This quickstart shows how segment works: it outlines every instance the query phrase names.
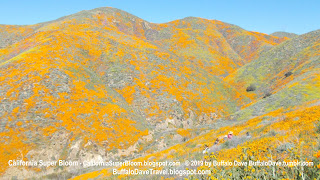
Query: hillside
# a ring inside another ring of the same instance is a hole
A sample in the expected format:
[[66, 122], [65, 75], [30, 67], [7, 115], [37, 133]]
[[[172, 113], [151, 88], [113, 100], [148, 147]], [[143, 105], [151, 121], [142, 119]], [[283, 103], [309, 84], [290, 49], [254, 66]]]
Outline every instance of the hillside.
[[298, 34], [281, 31], [278, 31], [276, 32], [275, 32], [271, 34], [270, 35], [278, 37], [283, 37], [281, 38], [285, 37], [289, 38], [293, 38], [299, 35], [296, 35]]
[[[319, 54], [320, 30], [308, 33], [287, 41], [275, 47], [262, 55], [257, 59], [243, 66], [224, 79], [245, 95], [254, 97], [252, 102], [244, 106], [238, 111], [214, 123], [211, 131], [196, 137], [184, 143], [178, 144], [167, 149], [147, 156], [135, 159], [138, 162], [152, 160], [157, 162], [168, 161], [175, 161], [184, 162], [189, 160], [223, 161], [240, 162], [276, 160], [280, 162], [297, 162], [301, 161], [312, 162], [316, 165], [302, 168], [292, 165], [288, 167], [256, 166], [246, 167], [237, 166], [230, 168], [221, 166], [213, 167], [197, 165], [198, 170], [211, 170], [210, 174], [205, 176], [195, 175], [188, 176], [188, 179], [220, 179], [227, 178], [236, 179], [240, 177], [268, 179], [296, 178], [300, 176], [319, 178], [319, 162], [320, 132], [319, 105], [320, 101]], [[74, 179], [89, 178], [125, 178], [130, 176], [124, 175], [112, 176], [110, 169], [96, 171], [75, 177]], [[212, 148], [214, 153], [202, 155], [202, 151], [205, 144]], [[226, 140], [222, 137], [230, 131], [236, 136], [231, 140]], [[255, 84], [256, 90], [247, 92], [246, 87], [250, 84]], [[183, 164], [177, 168], [180, 170], [194, 168]], [[216, 137], [223, 140], [218, 145], [214, 145]], [[151, 175], [146, 178], [155, 179], [162, 179], [158, 176]], [[270, 94], [266, 96], [265, 89], [269, 90]], [[133, 179], [142, 179], [141, 174]], [[178, 178], [179, 176], [168, 176], [168, 178]], [[159, 169], [170, 169], [170, 167], [163, 167]], [[250, 137], [245, 135], [250, 132]], [[295, 171], [289, 169], [294, 167]], [[135, 167], [144, 170], [145, 168]]]
[[[320, 31], [318, 30], [297, 37], [289, 40], [268, 51], [253, 62], [247, 64], [239, 69], [234, 73], [224, 79], [238, 89], [241, 93], [254, 96], [256, 100], [251, 105], [252, 107], [256, 106], [254, 111], [260, 115], [262, 112], [258, 113], [257, 109], [264, 109], [266, 111], [270, 111], [282, 108], [293, 108], [293, 107], [310, 101], [319, 99], [320, 95], [318, 89], [318, 85], [319, 67], [320, 63], [319, 54]], [[256, 90], [247, 92], [247, 88], [251, 85], [254, 86]]]
[[[292, 110], [311, 102], [317, 105], [319, 98], [319, 30], [292, 38], [274, 36], [245, 30], [237, 26], [215, 20], [190, 17], [161, 24], [150, 23], [126, 12], [113, 8], [98, 8], [88, 11], [83, 11], [48, 22], [25, 26], [0, 25], [0, 93], [1, 97], [0, 102], [0, 143], [1, 147], [0, 173], [4, 179], [13, 177], [26, 178], [67, 174], [71, 177], [95, 170], [78, 167], [43, 168], [33, 167], [8, 167], [8, 161], [14, 159], [29, 161], [65, 159], [74, 161], [95, 160], [120, 160], [150, 157], [154, 153], [166, 154], [167, 150], [209, 135], [214, 128], [222, 132], [238, 120], [242, 123], [254, 121], [250, 118], [260, 117], [283, 108]], [[254, 92], [247, 92], [246, 88], [251, 84], [257, 87]], [[268, 97], [262, 98], [267, 93], [271, 93]], [[211, 138], [196, 143], [203, 143]], [[184, 154], [176, 153], [173, 157]]]

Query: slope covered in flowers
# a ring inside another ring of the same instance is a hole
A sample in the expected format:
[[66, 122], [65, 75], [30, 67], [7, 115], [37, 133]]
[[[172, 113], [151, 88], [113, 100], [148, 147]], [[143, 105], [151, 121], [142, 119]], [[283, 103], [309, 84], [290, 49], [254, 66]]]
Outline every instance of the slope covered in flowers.
[[[162, 24], [150, 23], [123, 11], [111, 8], [100, 8], [88, 11], [84, 11], [52, 21], [28, 26], [16, 26], [0, 25], [0, 120], [0, 143], [1, 147], [0, 173], [6, 177], [32, 177], [36, 172], [40, 176], [78, 169], [63, 168], [59, 170], [30, 168], [26, 171], [21, 168], [8, 168], [8, 159], [35, 160], [56, 160], [60, 159], [73, 160], [134, 158], [143, 154], [147, 155], [166, 148], [166, 144], [159, 148], [159, 141], [171, 142], [172, 137], [178, 137], [170, 146], [194, 137], [200, 133], [202, 125], [214, 124], [219, 117], [236, 117], [245, 121], [254, 114], [252, 109], [262, 103], [265, 107], [274, 105], [268, 101], [259, 99], [263, 91], [248, 93], [243, 91], [252, 78], [240, 74], [249, 70], [242, 70], [262, 60], [278, 48], [285, 47], [296, 41], [255, 32], [247, 31], [239, 27], [218, 21], [191, 17]], [[307, 59], [317, 56], [317, 41], [311, 42], [304, 40], [309, 43], [296, 57], [303, 59], [296, 70], [297, 74], [286, 79], [286, 83], [271, 79], [263, 80], [272, 84], [278, 95], [285, 96], [289, 91], [315, 87], [319, 81], [316, 61]], [[272, 71], [269, 75], [261, 74], [261, 77], [273, 77], [283, 72], [286, 66], [278, 66], [279, 70]], [[318, 99], [318, 91], [308, 91], [309, 96], [304, 102]], [[273, 111], [282, 105], [279, 105], [257, 115]], [[252, 100], [256, 106], [247, 103]]]
[[[314, 162], [314, 165], [309, 167], [304, 170], [298, 166], [278, 167], [274, 173], [271, 165], [270, 167], [248, 166], [243, 169], [233, 166], [229, 167], [224, 166], [210, 167], [206, 166], [182, 167], [182, 168], [210, 170], [210, 174], [206, 176], [190, 176], [189, 179], [233, 179], [241, 176], [243, 178], [264, 178], [269, 179], [276, 178], [293, 179], [304, 173], [309, 179], [311, 175], [316, 178], [320, 176], [318, 168], [320, 161], [319, 157], [320, 135], [320, 122], [319, 115], [320, 111], [319, 106], [310, 106], [310, 104], [306, 104], [295, 109], [281, 109], [244, 121], [240, 121], [235, 124], [226, 126], [218, 129], [215, 129], [204, 135], [199, 136], [184, 143], [173, 146], [163, 151], [134, 160], [139, 162], [151, 160], [160, 162], [165, 161], [178, 161], [183, 162], [193, 160], [213, 162], [213, 161], [224, 162], [228, 161], [232, 162], [236, 161], [240, 162], [255, 161], [267, 161], [272, 160], [280, 162], [294, 162], [303, 161]], [[221, 141], [216, 147], [218, 151], [207, 154], [202, 154], [203, 145], [213, 146], [216, 138], [221, 138], [231, 130], [232, 130], [235, 136], [233, 141], [225, 140]], [[75, 178], [75, 179], [88, 178], [112, 178], [112, 174], [110, 169], [103, 170], [90, 173]], [[246, 132], [250, 132], [251, 138], [246, 138]], [[151, 176], [150, 178], [156, 179], [161, 177]], [[139, 179], [139, 175], [134, 177]]]
[[[265, 53], [253, 62], [247, 64], [225, 78], [224, 80], [238, 89], [241, 94], [254, 97], [259, 99], [267, 95], [275, 94], [278, 92], [286, 92], [277, 97], [275, 101], [287, 101], [286, 99], [294, 100], [291, 102], [283, 102], [280, 106], [292, 106], [315, 99], [319, 99], [319, 92], [314, 84], [317, 83], [317, 77], [319, 73], [320, 61], [319, 57], [320, 47], [319, 45], [320, 41], [320, 31], [318, 30], [291, 39], [285, 42]], [[245, 89], [251, 85], [255, 87], [254, 91], [247, 92]], [[277, 104], [275, 103], [267, 102], [270, 104]]]
[[[188, 141], [168, 148], [159, 152], [135, 159], [135, 161], [151, 160], [157, 162], [169, 160], [183, 162], [187, 160], [226, 161], [267, 161], [271, 160], [281, 162], [300, 162], [304, 161], [313, 162], [312, 166], [306, 167], [296, 166], [292, 164], [284, 167], [264, 167], [260, 166], [242, 167], [217, 167], [197, 166], [196, 169], [210, 170], [211, 174], [204, 176], [188, 176], [187, 179], [235, 179], [239, 178], [246, 179], [316, 179], [320, 177], [319, 170], [320, 164], [319, 149], [320, 145], [319, 138], [320, 121], [319, 116], [320, 89], [319, 52], [319, 31], [314, 31], [294, 38], [262, 53], [251, 61], [247, 56], [247, 63], [227, 76], [224, 80], [244, 96], [252, 100], [244, 103], [239, 110], [213, 122], [212, 130]], [[139, 179], [143, 176], [112, 176], [110, 168], [78, 176], [74, 179], [89, 178], [124, 178]], [[203, 155], [202, 151], [205, 144], [216, 149], [214, 153]], [[234, 132], [235, 138], [231, 141], [227, 141], [222, 138], [230, 131]], [[179, 132], [188, 135], [194, 132], [187, 130]], [[194, 167], [180, 166], [179, 169], [186, 170]], [[153, 179], [161, 179], [161, 176], [146, 176]], [[216, 138], [221, 140], [219, 144], [214, 146]], [[167, 176], [167, 178], [180, 178], [180, 176]], [[250, 138], [246, 137], [246, 132], [250, 132]], [[253, 86], [252, 90], [248, 91], [248, 86]], [[201, 131], [207, 131], [203, 127]]]

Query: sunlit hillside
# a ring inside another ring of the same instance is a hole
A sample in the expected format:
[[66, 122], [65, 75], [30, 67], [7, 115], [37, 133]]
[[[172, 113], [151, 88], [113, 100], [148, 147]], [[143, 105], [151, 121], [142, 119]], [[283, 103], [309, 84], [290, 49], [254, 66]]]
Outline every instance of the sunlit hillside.
[[[94, 177], [103, 179], [118, 178], [111, 175], [108, 168], [85, 168], [81, 166], [59, 167], [9, 167], [8, 160], [40, 161], [39, 160], [95, 161], [148, 160], [158, 161], [168, 159], [183, 161], [190, 159], [237, 159], [243, 150], [254, 158], [279, 158], [285, 160], [304, 158], [319, 163], [314, 156], [319, 148], [320, 56], [320, 31], [314, 31], [300, 36], [270, 35], [245, 30], [237, 26], [215, 20], [190, 17], [161, 24], [150, 23], [126, 12], [113, 8], [98, 8], [88, 11], [83, 11], [48, 22], [26, 26], [0, 25], [0, 172], [3, 179], [20, 178], [80, 178]], [[212, 146], [215, 139], [223, 137], [230, 130], [241, 139], [234, 144], [222, 141], [217, 152], [205, 156], [201, 154], [204, 144]], [[212, 178], [234, 178], [233, 170], [209, 168], [212, 172]], [[294, 178], [301, 170], [290, 172], [286, 169], [279, 169], [287, 174], [271, 177], [274, 178]], [[271, 178], [269, 170], [255, 169], [262, 173], [253, 178]], [[250, 140], [242, 138], [248, 130], [253, 135]], [[308, 169], [305, 175], [316, 174], [315, 168]], [[248, 177], [248, 174], [238, 170], [242, 177]], [[291, 153], [300, 153], [299, 158], [289, 153], [289, 148]], [[164, 178], [179, 178], [174, 176]], [[142, 178], [138, 176], [130, 178]]]

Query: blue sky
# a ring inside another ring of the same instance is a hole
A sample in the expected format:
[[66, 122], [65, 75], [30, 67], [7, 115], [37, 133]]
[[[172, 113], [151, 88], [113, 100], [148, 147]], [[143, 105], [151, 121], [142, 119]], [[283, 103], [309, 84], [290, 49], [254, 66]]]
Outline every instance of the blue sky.
[[21, 25], [28, 24], [33, 24], [56, 19], [63, 16], [75, 13], [82, 10], [88, 10], [100, 7], [114, 7], [128, 12], [148, 21], [158, 23], [166, 22], [190, 16], [200, 17], [210, 19], [215, 19], [237, 25], [248, 30], [266, 33], [271, 33], [277, 31], [282, 31], [293, 32], [298, 34], [302, 34], [313, 30], [320, 29], [320, 0], [225, 0], [134, 0], [0, 0], [0, 24], [17, 24]]

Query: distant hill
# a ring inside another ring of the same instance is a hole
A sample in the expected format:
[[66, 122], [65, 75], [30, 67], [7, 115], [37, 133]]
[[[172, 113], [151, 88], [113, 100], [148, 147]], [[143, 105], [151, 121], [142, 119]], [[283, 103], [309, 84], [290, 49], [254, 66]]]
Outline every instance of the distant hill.
[[[257, 59], [240, 68], [235, 72], [224, 79], [237, 88], [243, 95], [252, 96], [258, 101], [251, 104], [251, 106], [244, 109], [245, 112], [252, 110], [257, 116], [281, 108], [292, 108], [295, 106], [314, 100], [320, 100], [320, 91], [316, 90], [319, 85], [319, 75], [320, 61], [319, 54], [320, 30], [315, 31], [298, 36], [283, 43], [265, 53]], [[246, 88], [253, 84], [256, 89], [255, 91], [247, 92]]]
[[296, 35], [298, 34], [286, 32], [280, 31], [276, 32], [275, 32], [269, 35], [276, 36], [282, 38], [286, 37], [289, 38], [293, 38], [299, 35]]

